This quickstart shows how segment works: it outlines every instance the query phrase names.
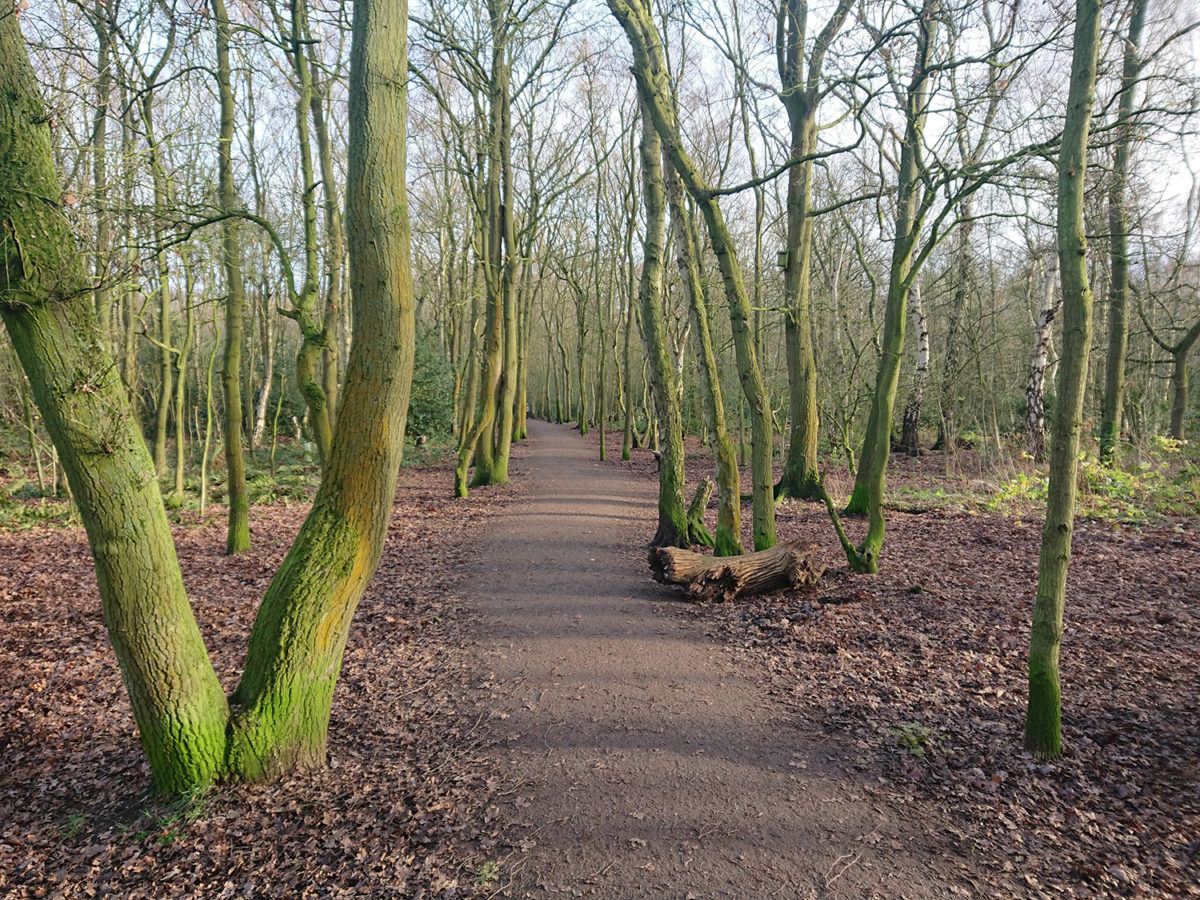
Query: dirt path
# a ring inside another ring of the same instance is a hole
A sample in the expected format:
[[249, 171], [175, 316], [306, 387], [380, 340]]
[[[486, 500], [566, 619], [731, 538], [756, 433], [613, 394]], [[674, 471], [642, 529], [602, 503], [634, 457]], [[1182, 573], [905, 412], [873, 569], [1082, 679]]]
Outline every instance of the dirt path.
[[855, 752], [784, 713], [750, 676], [734, 667], [731, 654], [670, 608], [672, 594], [650, 582], [641, 546], [653, 529], [655, 486], [596, 460], [579, 436], [565, 427], [530, 422], [529, 497], [490, 527], [478, 549], [478, 565], [466, 587], [482, 616], [482, 683], [495, 762], [518, 786], [502, 815], [515, 824], [507, 838], [522, 851], [500, 863], [502, 895], [517, 897], [677, 898], [940, 897], [964, 893], [954, 874], [960, 866], [922, 810], [879, 807], [845, 771]]

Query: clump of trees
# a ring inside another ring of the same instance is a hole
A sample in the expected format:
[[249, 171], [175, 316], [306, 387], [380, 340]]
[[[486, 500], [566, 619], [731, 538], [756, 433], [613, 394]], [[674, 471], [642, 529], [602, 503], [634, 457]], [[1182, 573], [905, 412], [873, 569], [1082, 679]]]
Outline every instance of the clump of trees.
[[[886, 471], [892, 452], [1003, 455], [1023, 447], [1036, 465], [1049, 449], [1051, 487], [1031, 660], [1031, 749], [1054, 756], [1058, 653], [1076, 457], [1093, 421], [1102, 464], [1119, 467], [1151, 435], [1195, 436], [1191, 351], [1200, 336], [1199, 188], [1160, 175], [1189, 169], [1197, 96], [1186, 13], [1140, 0], [1059, 10], [1029, 1], [910, 0], [816, 10], [792, 0], [747, 7], [723, 0], [680, 7], [646, 1], [423, 3], [412, 8], [411, 63], [402, 54], [408, 11], [398, 2], [344, 4], [63, 0], [59, 8], [3, 12], [0, 245], [9, 363], [0, 368], [0, 417], [39, 470], [48, 451], [60, 460], [94, 543], [105, 607], [159, 784], [169, 789], [223, 775], [252, 778], [318, 760], [332, 679], [296, 665], [300, 648], [335, 668], [348, 619], [378, 551], [376, 514], [360, 521], [362, 497], [385, 509], [404, 428], [371, 429], [404, 413], [408, 359], [416, 352], [409, 435], [449, 435], [457, 453], [454, 492], [507, 481], [511, 442], [523, 439], [529, 414], [600, 432], [619, 431], [623, 460], [645, 447], [660, 454], [657, 547], [711, 542], [719, 556], [740, 556], [745, 512], [756, 551], [774, 545], [777, 501], [822, 501], [856, 572], [886, 566]], [[247, 467], [282, 431], [310, 444], [323, 476], [310, 528], [267, 594], [242, 685], [226, 700], [191, 620], [160, 507], [186, 502], [197, 463], [202, 497], [213, 469], [224, 470], [230, 554], [249, 546]], [[700, 433], [716, 464], [717, 529], [709, 535], [700, 501], [687, 510], [684, 435]], [[126, 625], [149, 615], [181, 662], [165, 688]], [[821, 461], [854, 475], [850, 497], [829, 495]], [[155, 572], [153, 595], [133, 590], [132, 559]], [[411, 275], [397, 260], [407, 256], [406, 196], [413, 206]], [[842, 527], [845, 514], [868, 518], [859, 544]], [[169, 750], [182, 721], [199, 736]], [[371, 66], [389, 67], [391, 81], [365, 82]], [[347, 470], [350, 451], [371, 465]], [[410, 80], [411, 108], [396, 85]]]

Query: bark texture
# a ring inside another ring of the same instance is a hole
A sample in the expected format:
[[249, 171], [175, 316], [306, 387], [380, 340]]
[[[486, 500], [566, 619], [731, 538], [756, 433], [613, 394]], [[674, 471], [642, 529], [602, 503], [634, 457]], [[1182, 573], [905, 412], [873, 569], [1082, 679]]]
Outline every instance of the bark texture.
[[1063, 304], [1063, 352], [1059, 367], [1057, 412], [1052, 432], [1049, 485], [1030, 640], [1028, 705], [1025, 727], [1025, 748], [1041, 759], [1061, 757], [1061, 696], [1059, 665], [1067, 575], [1071, 552], [1076, 493], [1077, 461], [1092, 328], [1092, 292], [1088, 281], [1084, 219], [1086, 153], [1095, 90], [1101, 0], [1077, 0], [1073, 57], [1066, 120], [1058, 165], [1057, 237]]
[[815, 583], [824, 572], [817, 546], [801, 541], [781, 543], [769, 549], [737, 557], [716, 558], [677, 548], [654, 548], [650, 550], [649, 562], [656, 581], [685, 587], [685, 597], [691, 601], [725, 602]]
[[[222, 222], [222, 248], [227, 288], [222, 383], [224, 399], [224, 445], [227, 468], [227, 553], [232, 554], [249, 549], [249, 501], [242, 441], [241, 353], [244, 340], [244, 317], [245, 297], [239, 224], [237, 217], [230, 216]], [[217, 81], [221, 112], [218, 145], [219, 200], [223, 212], [229, 214], [238, 208], [232, 160], [232, 145], [235, 127], [235, 112], [229, 51], [231, 28], [224, 0], [212, 0], [216, 31]]]
[[169, 792], [212, 780], [222, 770], [227, 700], [212, 668], [185, 593], [155, 469], [117, 369], [103, 342], [72, 231], [60, 202], [61, 190], [53, 164], [49, 121], [25, 48], [16, 16], [0, 16], [0, 313], [31, 385], [34, 397], [66, 472], [92, 547], [105, 621], [158, 790]]

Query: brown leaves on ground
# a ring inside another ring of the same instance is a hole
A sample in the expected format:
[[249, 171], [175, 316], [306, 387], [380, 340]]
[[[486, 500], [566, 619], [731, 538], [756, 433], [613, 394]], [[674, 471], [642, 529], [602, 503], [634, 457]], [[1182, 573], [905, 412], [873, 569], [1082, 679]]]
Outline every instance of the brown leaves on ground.
[[[145, 797], [149, 774], [103, 623], [86, 539], [79, 528], [0, 533], [0, 671], [5, 679], [0, 702], [0, 895], [157, 897], [470, 896], [479, 877], [465, 844], [487, 836], [497, 811], [488, 805], [498, 788], [477, 753], [477, 714], [461, 701], [471, 661], [454, 592], [481, 524], [516, 495], [516, 487], [492, 488], [454, 502], [449, 472], [433, 468], [403, 471], [383, 561], [352, 627], [332, 715], [329, 769], [294, 775], [275, 785], [219, 787], [206, 795], [166, 804]], [[233, 558], [223, 556], [223, 524], [217, 519], [175, 531], [189, 593], [223, 683], [231, 689], [244, 661], [245, 644], [258, 602], [302, 521], [308, 506], [257, 507], [252, 514], [253, 551]]]

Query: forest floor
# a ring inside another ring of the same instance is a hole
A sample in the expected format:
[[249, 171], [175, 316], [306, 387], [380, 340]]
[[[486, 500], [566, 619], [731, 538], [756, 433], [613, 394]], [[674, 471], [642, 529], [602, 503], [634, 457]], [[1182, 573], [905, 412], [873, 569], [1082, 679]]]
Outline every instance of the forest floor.
[[[1068, 587], [1062, 657], [1064, 758], [1041, 764], [1022, 750], [1030, 614], [1036, 586], [1041, 520], [1036, 504], [1006, 504], [1008, 515], [996, 514], [997, 478], [973, 453], [959, 453], [948, 463], [940, 453], [914, 458], [893, 455], [889, 468], [890, 511], [879, 576], [850, 574], [823, 506], [789, 501], [776, 508], [779, 539], [808, 539], [819, 546], [828, 571], [815, 587], [735, 604], [673, 607], [710, 638], [732, 649], [741, 670], [753, 672], [788, 711], [789, 720], [834, 736], [850, 769], [865, 777], [871, 802], [933, 804], [950, 819], [943, 827], [983, 876], [975, 895], [1050, 897], [1200, 896], [1200, 517], [1165, 517], [1098, 490], [1085, 499], [1103, 516], [1078, 519]], [[696, 443], [688, 443], [689, 496], [696, 480], [714, 474], [710, 453]], [[651, 482], [655, 466], [651, 454], [634, 452], [632, 462], [617, 463]], [[851, 479], [842, 470], [826, 480], [835, 496], [848, 497]], [[608, 435], [609, 458], [619, 460], [620, 435]], [[865, 521], [846, 520], [851, 539], [861, 538]], [[1130, 515], [1149, 518], [1154, 524], [1129, 522]], [[743, 493], [749, 492], [749, 473], [742, 470]], [[748, 546], [749, 509], [742, 509]], [[1191, 494], [1177, 508], [1197, 503]], [[1011, 483], [1030, 483], [1017, 472]]]
[[[0, 810], [0, 896], [698, 897], [1200, 896], [1200, 537], [1195, 520], [1136, 527], [1081, 521], [1072, 568], [1063, 656], [1066, 756], [1041, 765], [1020, 751], [1028, 622], [1036, 575], [1039, 523], [940, 502], [923, 513], [891, 512], [880, 576], [850, 576], [822, 509], [789, 502], [779, 508], [779, 536], [818, 542], [829, 571], [815, 588], [733, 605], [691, 607], [649, 580], [642, 547], [653, 526], [656, 477], [649, 453], [619, 462], [619, 435], [610, 435], [608, 464], [597, 461], [597, 437], [531, 422], [535, 438], [514, 450], [514, 484], [450, 500], [450, 472], [435, 466], [404, 470], [383, 564], [355, 619], [333, 713], [329, 768], [266, 787], [225, 787], [165, 805], [143, 794], [149, 778], [103, 626], [82, 530], [44, 526], [0, 535]], [[307, 510], [303, 503], [255, 508], [253, 553], [225, 558], [220, 520], [185, 514], [176, 534], [189, 591], [220, 673], [234, 684], [255, 606]], [[945, 482], [934, 459], [897, 459], [889, 479], [912, 511]], [[693, 446], [688, 476], [707, 475], [707, 454]]]

